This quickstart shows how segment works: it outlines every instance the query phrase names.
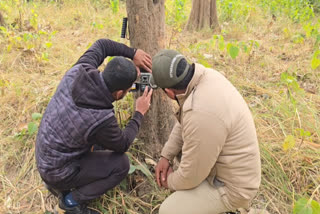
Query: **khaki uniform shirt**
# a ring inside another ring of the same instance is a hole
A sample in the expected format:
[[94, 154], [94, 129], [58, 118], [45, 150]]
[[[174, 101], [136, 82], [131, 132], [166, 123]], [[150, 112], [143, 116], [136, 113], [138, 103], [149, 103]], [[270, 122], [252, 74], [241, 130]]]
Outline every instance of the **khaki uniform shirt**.
[[180, 108], [177, 114], [178, 121], [174, 127], [162, 151], [161, 155], [169, 160], [173, 160], [175, 156], [182, 152], [181, 162], [178, 169], [169, 175], [168, 180], [168, 185], [171, 190], [184, 190], [196, 187], [206, 179], [213, 185], [215, 179], [222, 182], [221, 192], [227, 196], [229, 207], [235, 208], [248, 207], [250, 202], [256, 194], [261, 180], [261, 167], [259, 150], [254, 122], [250, 111], [245, 101], [233, 85], [221, 74], [215, 70], [206, 68], [200, 64], [196, 64], [194, 75], [185, 93], [177, 96], [179, 102]]

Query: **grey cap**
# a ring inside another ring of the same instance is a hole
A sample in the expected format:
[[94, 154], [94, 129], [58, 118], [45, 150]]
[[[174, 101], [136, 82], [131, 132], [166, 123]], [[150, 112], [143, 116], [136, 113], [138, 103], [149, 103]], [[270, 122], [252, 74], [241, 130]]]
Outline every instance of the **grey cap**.
[[172, 50], [160, 50], [152, 59], [152, 74], [153, 78], [152, 78], [151, 82], [154, 82], [158, 87], [163, 88], [170, 88], [176, 85], [183, 80], [186, 75], [187, 75], [189, 67], [188, 63], [181, 75], [177, 76], [177, 66], [180, 61], [185, 58], [183, 55], [176, 51]]

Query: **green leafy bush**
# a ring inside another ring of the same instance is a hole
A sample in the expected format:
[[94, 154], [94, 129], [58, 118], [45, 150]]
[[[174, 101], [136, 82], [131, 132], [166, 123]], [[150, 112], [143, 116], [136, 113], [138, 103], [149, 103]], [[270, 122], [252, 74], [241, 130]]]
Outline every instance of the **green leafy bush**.
[[250, 13], [251, 11], [255, 10], [254, 4], [250, 4], [250, 2], [248, 1], [234, 0], [221, 0], [217, 2], [217, 9], [220, 21], [244, 21]]
[[308, 1], [302, 0], [257, 0], [258, 4], [264, 9], [268, 10], [271, 14], [276, 16], [281, 15], [285, 15], [289, 16], [292, 20], [297, 22], [301, 22], [309, 20], [314, 17], [313, 7]]

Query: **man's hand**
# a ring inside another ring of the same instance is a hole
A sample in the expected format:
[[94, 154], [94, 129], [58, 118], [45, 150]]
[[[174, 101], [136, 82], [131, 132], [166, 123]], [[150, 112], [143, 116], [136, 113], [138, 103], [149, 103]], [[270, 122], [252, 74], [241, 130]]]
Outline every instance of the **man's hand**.
[[170, 166], [171, 170], [172, 169], [168, 160], [167, 158], [161, 157], [156, 167], [156, 179], [159, 187], [163, 186], [163, 185], [167, 184], [167, 174]]
[[136, 111], [140, 112], [143, 115], [147, 112], [150, 106], [152, 91], [153, 93], [153, 89], [150, 89], [149, 93], [148, 91], [149, 87], [147, 85], [144, 91], [143, 95], [138, 98], [137, 97], [136, 104]]
[[173, 172], [173, 168], [171, 167], [169, 167], [166, 175], [166, 179], [164, 180], [161, 179], [161, 184], [164, 188], [168, 189], [168, 179], [169, 175]]
[[133, 59], [133, 61], [137, 68], [138, 76], [140, 75], [140, 69], [138, 68], [142, 68], [146, 71], [150, 73], [152, 73], [152, 69], [151, 71], [152, 65], [152, 61], [150, 55], [145, 52], [142, 50], [141, 49], [137, 49]]

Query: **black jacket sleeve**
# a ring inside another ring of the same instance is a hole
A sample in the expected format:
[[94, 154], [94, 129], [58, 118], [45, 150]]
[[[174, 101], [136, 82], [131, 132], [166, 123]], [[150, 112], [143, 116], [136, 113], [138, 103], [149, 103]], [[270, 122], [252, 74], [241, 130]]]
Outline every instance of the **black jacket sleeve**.
[[131, 144], [134, 140], [138, 132], [143, 116], [141, 113], [136, 111], [134, 115], [125, 128], [125, 129], [121, 130], [119, 126], [115, 117], [112, 117], [96, 127], [90, 134], [87, 141], [91, 144], [96, 144], [101, 146], [105, 149], [111, 150], [117, 152], [126, 152]]
[[135, 49], [129, 47], [124, 44], [119, 43], [108, 39], [99, 39], [82, 55], [76, 63], [75, 65], [78, 64], [84, 63], [89, 64], [97, 68], [101, 65], [106, 57], [111, 56], [121, 56], [133, 59], [135, 53]]

